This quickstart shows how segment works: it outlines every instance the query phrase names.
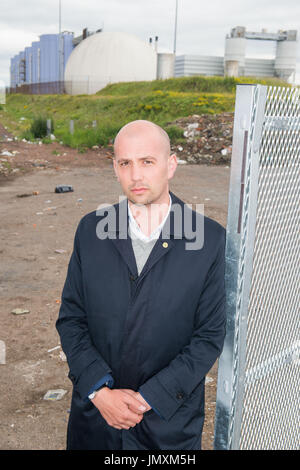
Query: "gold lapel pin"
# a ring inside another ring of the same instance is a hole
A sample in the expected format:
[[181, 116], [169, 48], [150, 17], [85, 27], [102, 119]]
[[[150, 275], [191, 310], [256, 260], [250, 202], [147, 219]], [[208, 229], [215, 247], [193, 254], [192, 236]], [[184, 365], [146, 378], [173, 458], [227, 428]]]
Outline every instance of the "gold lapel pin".
[[162, 245], [165, 249], [166, 248], [168, 247], [168, 243], [167, 242], [163, 242]]

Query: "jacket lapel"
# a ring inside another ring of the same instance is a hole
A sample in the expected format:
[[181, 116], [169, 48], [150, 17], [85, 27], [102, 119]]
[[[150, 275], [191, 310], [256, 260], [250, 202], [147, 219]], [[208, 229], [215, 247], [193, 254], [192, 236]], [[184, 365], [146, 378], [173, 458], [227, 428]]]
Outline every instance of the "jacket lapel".
[[138, 274], [137, 267], [133, 250], [131, 239], [128, 233], [128, 212], [127, 199], [123, 199], [120, 203], [113, 206], [115, 210], [115, 227], [108, 227], [108, 237], [111, 241], [120, 254], [124, 261], [127, 265], [129, 269], [131, 274], [136, 278]]
[[139, 283], [146, 275], [159, 260], [171, 250], [174, 245], [174, 241], [173, 241], [169, 239], [163, 239], [160, 233], [160, 237], [157, 240], [142, 270], [138, 279]]
[[[175, 243], [173, 238], [182, 238], [182, 223], [178, 228], [175, 223], [174, 211], [171, 210], [164, 226], [164, 227], [168, 227], [167, 230], [162, 230], [139, 276], [138, 275], [137, 267], [132, 245], [131, 239], [128, 233], [128, 222], [129, 224], [127, 199], [123, 199], [119, 204], [114, 205], [117, 219], [115, 229], [111, 230], [108, 230], [110, 236], [109, 237], [127, 265], [132, 275], [140, 282], [158, 261], [172, 249]], [[181, 206], [183, 217], [183, 207], [184, 203], [171, 192], [172, 202], [172, 207], [175, 203]]]

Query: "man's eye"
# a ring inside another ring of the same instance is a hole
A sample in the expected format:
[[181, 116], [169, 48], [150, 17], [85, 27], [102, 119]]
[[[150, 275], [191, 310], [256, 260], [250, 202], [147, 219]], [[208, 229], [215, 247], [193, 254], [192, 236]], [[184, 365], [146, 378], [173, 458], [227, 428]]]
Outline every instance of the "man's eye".
[[127, 166], [128, 164], [128, 162], [122, 162], [121, 161], [120, 166]]
[[148, 164], [152, 164], [152, 161], [150, 160], [145, 160], [144, 163]]

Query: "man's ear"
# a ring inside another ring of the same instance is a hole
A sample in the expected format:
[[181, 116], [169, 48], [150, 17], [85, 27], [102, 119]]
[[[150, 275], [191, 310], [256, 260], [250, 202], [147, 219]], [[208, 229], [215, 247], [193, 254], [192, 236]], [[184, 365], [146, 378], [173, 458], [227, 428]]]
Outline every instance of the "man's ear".
[[115, 158], [113, 158], [113, 163], [115, 175], [118, 181], [119, 181], [119, 178], [117, 172], [117, 163]]
[[173, 176], [176, 170], [177, 166], [177, 158], [176, 154], [173, 154], [168, 157], [168, 179], [171, 179]]

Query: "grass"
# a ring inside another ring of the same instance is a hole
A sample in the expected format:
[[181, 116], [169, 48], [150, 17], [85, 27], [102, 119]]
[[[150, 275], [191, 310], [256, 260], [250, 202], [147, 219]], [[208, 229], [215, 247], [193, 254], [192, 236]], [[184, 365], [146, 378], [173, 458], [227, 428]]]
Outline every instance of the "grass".
[[[76, 148], [80, 151], [95, 145], [107, 146], [112, 141], [121, 127], [132, 120], [141, 119], [147, 119], [163, 127], [168, 133], [173, 144], [183, 140], [182, 130], [173, 124], [173, 120], [195, 114], [216, 114], [234, 111], [236, 85], [243, 83], [256, 83], [275, 86], [290, 86], [286, 83], [275, 79], [270, 79], [207, 77], [195, 76], [141, 82], [131, 82], [111, 84], [93, 95], [40, 95], [12, 94], [7, 96], [6, 103], [0, 111], [1, 122], [16, 136], [30, 140], [34, 140], [30, 127], [35, 118], [39, 116], [53, 120], [55, 124], [54, 134], [58, 140], [71, 147]], [[74, 133], [70, 134], [69, 125], [70, 120], [74, 120]], [[42, 139], [45, 144], [52, 141], [46, 137]], [[93, 127], [93, 120], [98, 124]]]
[[111, 95], [109, 96], [122, 95], [146, 94], [158, 91], [174, 91], [186, 93], [188, 92], [197, 93], [235, 93], [236, 85], [239, 84], [252, 84], [259, 83], [264, 85], [277, 86], [288, 86], [286, 82], [273, 78], [258, 79], [251, 77], [242, 77], [238, 78], [230, 77], [213, 77], [195, 76], [191, 77], [184, 77], [161, 80], [134, 82], [130, 82], [111, 84], [107, 86], [95, 94], [102, 96]]

